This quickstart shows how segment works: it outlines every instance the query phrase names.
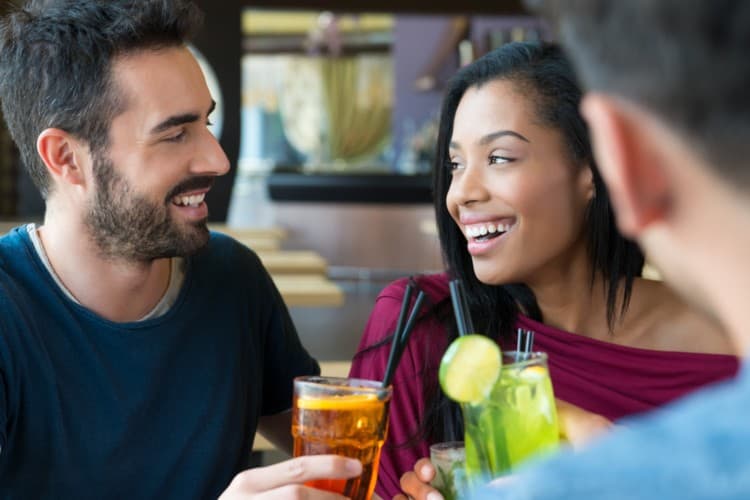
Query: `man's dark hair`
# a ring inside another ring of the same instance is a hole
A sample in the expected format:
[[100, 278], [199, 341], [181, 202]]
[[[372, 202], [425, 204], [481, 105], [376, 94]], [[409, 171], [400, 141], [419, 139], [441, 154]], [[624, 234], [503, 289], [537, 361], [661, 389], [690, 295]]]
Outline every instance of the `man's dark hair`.
[[559, 35], [587, 88], [621, 96], [648, 109], [684, 136], [703, 157], [729, 182], [750, 186], [750, 170], [746, 165], [750, 150], [750, 2], [742, 0], [538, 0], [528, 2], [530, 7], [539, 9], [558, 26]]
[[203, 15], [190, 0], [33, 0], [3, 18], [0, 24], [0, 102], [10, 133], [19, 148], [22, 160], [43, 196], [47, 198], [50, 188], [50, 178], [36, 151], [36, 142], [40, 133], [47, 128], [60, 128], [88, 144], [92, 154], [101, 154], [109, 145], [109, 129], [112, 119], [125, 109], [125, 97], [113, 83], [112, 64], [114, 58], [144, 50], [154, 50], [185, 44], [201, 25]]

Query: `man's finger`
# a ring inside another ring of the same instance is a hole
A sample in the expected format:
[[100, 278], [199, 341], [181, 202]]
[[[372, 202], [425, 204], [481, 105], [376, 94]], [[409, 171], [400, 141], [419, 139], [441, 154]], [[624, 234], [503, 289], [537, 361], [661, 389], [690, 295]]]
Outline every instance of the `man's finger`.
[[[294, 500], [298, 499], [311, 500], [348, 500], [345, 496], [313, 488], [300, 485], [289, 485], [271, 491], [252, 495], [252, 499], [263, 500]], [[245, 498], [244, 493], [241, 498]]]
[[314, 455], [294, 458], [274, 465], [246, 470], [235, 477], [232, 485], [239, 487], [242, 491], [251, 492], [262, 492], [292, 484], [301, 484], [314, 479], [345, 479], [361, 475], [362, 471], [361, 463], [357, 460], [334, 455]]

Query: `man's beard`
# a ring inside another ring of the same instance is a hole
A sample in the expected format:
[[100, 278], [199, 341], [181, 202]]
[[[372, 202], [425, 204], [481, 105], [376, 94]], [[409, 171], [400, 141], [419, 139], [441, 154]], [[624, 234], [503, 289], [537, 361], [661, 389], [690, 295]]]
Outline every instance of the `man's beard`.
[[195, 253], [207, 244], [210, 235], [204, 220], [188, 224], [180, 224], [171, 217], [169, 207], [174, 196], [187, 191], [210, 186], [214, 180], [209, 177], [196, 177], [188, 179], [173, 188], [162, 204], [155, 203], [140, 194], [121, 176], [115, 171], [113, 163], [109, 160], [98, 155], [94, 159], [94, 178], [96, 186], [96, 192], [85, 217], [85, 222], [95, 242], [105, 257], [120, 260], [143, 262], [164, 258], [179, 256], [185, 257]]

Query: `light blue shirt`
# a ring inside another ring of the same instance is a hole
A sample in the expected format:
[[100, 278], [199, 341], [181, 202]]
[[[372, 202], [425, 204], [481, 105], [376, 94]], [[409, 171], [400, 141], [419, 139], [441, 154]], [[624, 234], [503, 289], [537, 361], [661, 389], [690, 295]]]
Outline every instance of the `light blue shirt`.
[[494, 489], [488, 488], [473, 496], [476, 500], [493, 499], [672, 499], [750, 499], [750, 367], [743, 363], [737, 378], [702, 390], [675, 403], [641, 417], [622, 421], [626, 428], [615, 432], [584, 451], [563, 453], [521, 469], [509, 484]]

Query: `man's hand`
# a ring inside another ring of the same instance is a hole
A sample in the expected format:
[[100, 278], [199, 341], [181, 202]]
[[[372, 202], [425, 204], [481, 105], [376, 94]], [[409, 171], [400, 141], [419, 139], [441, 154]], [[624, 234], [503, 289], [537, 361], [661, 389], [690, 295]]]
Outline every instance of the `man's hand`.
[[295, 458], [274, 465], [246, 470], [237, 475], [221, 496], [219, 500], [234, 500], [247, 499], [270, 500], [274, 499], [341, 500], [346, 498], [340, 495], [304, 486], [305, 482], [318, 479], [347, 479], [361, 475], [362, 471], [361, 463], [357, 460], [334, 455], [315, 455]]
[[443, 498], [441, 494], [428, 483], [435, 478], [436, 471], [429, 458], [423, 458], [415, 463], [414, 470], [406, 473], [401, 477], [400, 484], [402, 490], [408, 497], [402, 494], [394, 496], [393, 500], [405, 500], [408, 498], [412, 498], [416, 500], [442, 500]]

